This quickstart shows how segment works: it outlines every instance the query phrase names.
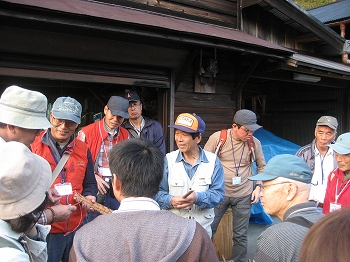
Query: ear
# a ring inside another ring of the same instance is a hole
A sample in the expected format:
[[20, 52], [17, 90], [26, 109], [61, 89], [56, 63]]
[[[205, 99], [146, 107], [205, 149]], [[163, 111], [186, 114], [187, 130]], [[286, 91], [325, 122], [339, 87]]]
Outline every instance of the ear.
[[121, 190], [122, 186], [120, 181], [116, 174], [113, 174], [112, 185], [113, 191], [116, 198], [120, 203], [121, 199], [121, 193], [122, 195]]
[[200, 143], [202, 138], [202, 134], [198, 134], [200, 135], [197, 137], [197, 144], [199, 144]]
[[296, 196], [298, 188], [296, 184], [290, 183], [289, 183], [286, 188], [285, 190], [287, 190], [287, 195], [286, 200], [289, 200], [290, 201]]
[[13, 134], [16, 133], [15, 126], [7, 124], [7, 128], [9, 131], [9, 132]]
[[104, 108], [104, 115], [106, 115], [108, 110], [107, 104]]

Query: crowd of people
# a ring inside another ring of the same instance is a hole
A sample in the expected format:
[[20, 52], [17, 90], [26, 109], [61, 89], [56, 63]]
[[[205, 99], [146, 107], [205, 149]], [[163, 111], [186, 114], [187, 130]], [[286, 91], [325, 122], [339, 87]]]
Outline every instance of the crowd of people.
[[[279, 217], [282, 222], [269, 227], [258, 237], [254, 262], [291, 261], [347, 261], [349, 256], [347, 245], [349, 241], [350, 171], [350, 133], [345, 133], [336, 138], [338, 125], [337, 118], [330, 116], [321, 116], [317, 122], [312, 143], [301, 148], [294, 155], [284, 154], [273, 156], [266, 165], [261, 143], [253, 134], [260, 127], [255, 113], [246, 109], [239, 110], [235, 113], [231, 128], [213, 133], [204, 146], [200, 146], [206, 127], [204, 120], [194, 113], [181, 113], [169, 127], [174, 129], [174, 139], [178, 150], [166, 153], [164, 134], [161, 124], [142, 115], [143, 101], [135, 90], [127, 90], [123, 96], [111, 96], [103, 109], [104, 117], [100, 120], [77, 130], [81, 121], [82, 105], [73, 97], [58, 97], [47, 114], [47, 98], [43, 94], [16, 86], [9, 86], [0, 96], [0, 261], [48, 261], [52, 262], [83, 261], [219, 261], [212, 240], [222, 218], [230, 207], [232, 214], [232, 236], [233, 241], [231, 262], [247, 262], [247, 236], [251, 206], [260, 200], [267, 214]], [[331, 245], [324, 243], [325, 237], [331, 239]], [[107, 210], [109, 214], [100, 215], [102, 209]]]

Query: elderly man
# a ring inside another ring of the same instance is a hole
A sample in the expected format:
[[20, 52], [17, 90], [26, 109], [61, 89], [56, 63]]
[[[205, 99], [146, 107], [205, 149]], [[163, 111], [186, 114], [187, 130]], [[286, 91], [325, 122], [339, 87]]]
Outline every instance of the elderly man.
[[[257, 121], [256, 114], [250, 110], [242, 109], [235, 113], [233, 121], [232, 128], [226, 131], [225, 140], [220, 152], [219, 157], [224, 169], [225, 179], [225, 196], [223, 201], [215, 209], [215, 218], [212, 224], [213, 235], [215, 233], [221, 219], [229, 207], [232, 207], [233, 221], [232, 219], [233, 231], [233, 236], [232, 259], [236, 262], [247, 262], [247, 232], [249, 223], [251, 204], [257, 203], [259, 199], [260, 187], [254, 187], [253, 183], [247, 179], [254, 174], [253, 162], [257, 164], [257, 172], [261, 173], [266, 164], [262, 150], [261, 144], [259, 140], [253, 136], [253, 132], [262, 127], [256, 123]], [[216, 152], [220, 141], [223, 135], [223, 131], [218, 131], [210, 136], [204, 148], [211, 152]]]
[[145, 139], [151, 142], [157, 146], [163, 153], [165, 156], [166, 152], [164, 138], [164, 133], [163, 129], [161, 125], [158, 121], [146, 118], [147, 117], [142, 116], [142, 111], [143, 105], [141, 100], [139, 96], [136, 91], [130, 90], [125, 92], [125, 98], [129, 101], [129, 105], [128, 112], [130, 116], [128, 120], [123, 123], [123, 127], [127, 129], [132, 137]]
[[317, 208], [315, 202], [309, 202], [308, 198], [310, 191], [310, 185], [312, 173], [306, 162], [297, 156], [286, 154], [282, 154], [271, 158], [261, 174], [248, 178], [254, 181], [262, 181], [262, 185], [261, 200], [266, 212], [271, 215], [278, 216], [283, 222], [274, 225], [268, 228], [258, 237], [257, 250], [254, 260], [256, 262], [265, 262], [298, 261], [299, 252], [303, 239], [311, 225], [320, 219], [323, 215]]
[[[36, 136], [43, 130], [50, 128], [51, 124], [46, 117], [47, 103], [47, 98], [42, 94], [38, 92], [29, 90], [14, 85], [5, 89], [0, 99], [0, 143], [15, 141], [23, 143], [28, 147], [34, 141]], [[54, 193], [58, 193], [54, 190], [49, 190], [49, 204], [55, 204], [41, 213], [41, 217], [39, 223], [44, 225], [52, 223], [54, 219], [57, 221], [65, 221], [77, 207], [64, 205], [57, 205], [60, 198]]]
[[69, 261], [88, 261], [92, 262], [107, 261], [172, 261], [185, 262], [218, 261], [214, 248], [207, 233], [195, 220], [185, 219], [167, 211], [162, 211], [157, 203], [153, 198], [158, 193], [159, 184], [162, 179], [164, 164], [164, 157], [161, 151], [149, 141], [138, 139], [130, 139], [118, 143], [112, 150], [109, 156], [110, 168], [113, 175], [112, 186], [115, 196], [120, 202], [120, 208], [111, 214], [100, 216], [80, 229], [76, 234]]
[[[104, 108], [105, 117], [100, 121], [91, 124], [81, 129], [77, 138], [86, 143], [91, 151], [94, 164], [94, 170], [99, 192], [98, 202], [105, 205], [107, 207], [116, 210], [119, 208], [119, 201], [114, 197], [113, 192], [110, 188], [111, 184], [112, 175], [109, 168], [108, 154], [114, 145], [121, 141], [129, 138], [129, 134], [127, 130], [121, 126], [125, 118], [129, 118], [128, 110], [129, 104], [128, 100], [119, 96], [112, 96]], [[100, 214], [95, 212], [87, 215], [87, 220], [90, 221]]]
[[311, 183], [312, 183], [309, 199], [317, 203], [318, 207], [322, 208], [326, 190], [327, 184], [328, 175], [333, 169], [337, 167], [337, 162], [335, 158], [335, 154], [333, 149], [328, 145], [334, 142], [337, 132], [337, 128], [338, 124], [337, 119], [331, 116], [323, 116], [318, 119], [314, 133], [315, 133], [315, 138], [312, 143], [305, 146], [299, 149], [296, 153], [297, 156], [302, 158], [308, 165], [313, 173], [312, 179]]
[[166, 154], [164, 174], [156, 199], [162, 209], [170, 210], [176, 214], [186, 218], [195, 220], [205, 228], [210, 236], [212, 236], [211, 225], [214, 219], [214, 207], [218, 205], [222, 200], [224, 196], [224, 177], [222, 165], [216, 155], [201, 148], [199, 144], [205, 131], [205, 123], [198, 115], [186, 113], [182, 113], [177, 118], [174, 124], [168, 127], [175, 128], [175, 139], [178, 149], [170, 153]]
[[[82, 108], [79, 102], [70, 97], [58, 97], [54, 103], [50, 115], [50, 120], [52, 127], [47, 130], [42, 132], [36, 139], [31, 146], [33, 152], [43, 157], [50, 163], [52, 170], [56, 169], [56, 166], [63, 165], [58, 176], [53, 182], [53, 186], [62, 197], [60, 203], [68, 205], [75, 205], [76, 201], [72, 198], [75, 192], [79, 193], [94, 202], [97, 191], [97, 186], [93, 168], [93, 164], [90, 151], [85, 143], [77, 139], [74, 134], [81, 120], [81, 116]], [[51, 226], [51, 231], [47, 238], [48, 246], [48, 261], [53, 262], [68, 261], [70, 251], [76, 229], [81, 225], [87, 211], [92, 211], [89, 206], [83, 204], [82, 206], [78, 205], [78, 207], [67, 221], [61, 222], [54, 222]], [[68, 154], [68, 159], [62, 156]], [[66, 161], [62, 163], [62, 157]]]
[[345, 133], [340, 135], [335, 143], [328, 145], [335, 151], [336, 159], [339, 167], [335, 169], [329, 174], [328, 179], [327, 187], [324, 202], [323, 213], [326, 214], [333, 211], [347, 207], [350, 207], [350, 144], [350, 133]]

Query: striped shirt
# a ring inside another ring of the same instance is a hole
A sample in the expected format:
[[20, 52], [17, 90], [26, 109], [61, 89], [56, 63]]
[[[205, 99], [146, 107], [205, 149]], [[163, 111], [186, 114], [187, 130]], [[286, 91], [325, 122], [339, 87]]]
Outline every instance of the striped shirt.
[[[283, 222], [274, 225], [268, 228], [258, 237], [257, 250], [254, 260], [256, 262], [289, 262], [298, 261], [299, 253], [302, 242], [308, 230], [306, 227], [290, 222]], [[284, 216], [284, 220], [291, 217], [300, 216], [314, 223], [324, 216], [317, 208], [314, 202], [308, 202], [306, 203], [298, 204], [288, 209]]]

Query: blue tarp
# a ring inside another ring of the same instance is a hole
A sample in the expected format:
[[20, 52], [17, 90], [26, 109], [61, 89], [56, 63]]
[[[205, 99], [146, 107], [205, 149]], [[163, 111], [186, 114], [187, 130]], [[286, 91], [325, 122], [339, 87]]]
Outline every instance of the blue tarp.
[[[300, 147], [300, 146], [289, 141], [279, 137], [268, 131], [262, 128], [261, 128], [254, 132], [254, 136], [260, 140], [266, 163], [270, 160], [273, 156], [281, 154], [295, 154]], [[259, 200], [259, 203], [252, 205], [251, 212], [250, 223], [255, 224], [272, 224], [273, 220], [270, 215], [266, 214]]]

